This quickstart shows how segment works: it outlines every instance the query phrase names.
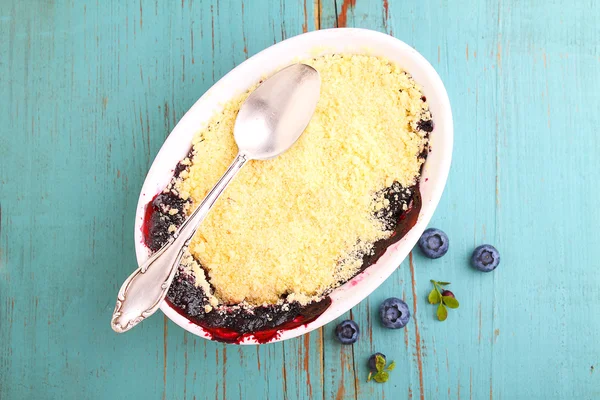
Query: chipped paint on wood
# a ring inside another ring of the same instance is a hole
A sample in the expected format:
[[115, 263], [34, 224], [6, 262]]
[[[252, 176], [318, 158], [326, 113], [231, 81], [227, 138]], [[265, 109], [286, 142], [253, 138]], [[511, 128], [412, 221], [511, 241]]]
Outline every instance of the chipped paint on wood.
[[339, 14], [337, 18], [337, 27], [346, 27], [347, 25], [348, 13], [351, 7], [354, 7], [356, 4], [356, 0], [343, 0]]

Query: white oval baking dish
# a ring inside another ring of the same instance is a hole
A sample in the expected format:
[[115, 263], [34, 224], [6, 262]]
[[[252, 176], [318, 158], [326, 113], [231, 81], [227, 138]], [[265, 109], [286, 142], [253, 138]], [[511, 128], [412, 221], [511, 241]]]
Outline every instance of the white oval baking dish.
[[[400, 241], [390, 247], [377, 263], [331, 293], [332, 304], [322, 315], [312, 322], [290, 330], [283, 330], [273, 342], [291, 338], [307, 333], [333, 320], [363, 300], [390, 276], [410, 252], [429, 222], [442, 194], [450, 167], [453, 143], [453, 123], [449, 100], [442, 81], [432, 66], [414, 49], [400, 40], [385, 34], [364, 29], [343, 28], [323, 30], [307, 33], [285, 40], [262, 51], [239, 65], [215, 84], [195, 103], [178, 123], [166, 140], [151, 166], [142, 188], [137, 207], [135, 226], [135, 247], [138, 264], [143, 263], [150, 254], [143, 242], [141, 229], [146, 205], [171, 179], [175, 165], [188, 154], [193, 136], [226, 101], [244, 91], [262, 78], [285, 66], [304, 58], [333, 53], [354, 54], [366, 54], [384, 57], [396, 63], [412, 75], [421, 86], [429, 104], [435, 127], [430, 136], [431, 151], [424, 166], [421, 179], [422, 206], [417, 223]], [[177, 312], [164, 300], [160, 308], [171, 320], [189, 332], [207, 339], [212, 337], [205, 330]], [[259, 343], [252, 337], [247, 337], [241, 344], [254, 344]]]

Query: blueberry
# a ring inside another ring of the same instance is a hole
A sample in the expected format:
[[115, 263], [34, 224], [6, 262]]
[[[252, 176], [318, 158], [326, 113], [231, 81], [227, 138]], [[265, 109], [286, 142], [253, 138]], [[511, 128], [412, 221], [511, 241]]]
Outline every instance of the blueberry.
[[155, 209], [163, 214], [168, 214], [169, 208], [175, 208], [182, 211], [185, 201], [169, 192], [170, 193], [162, 193], [156, 196], [152, 203], [152, 204]]
[[360, 331], [358, 325], [354, 321], [350, 320], [345, 320], [339, 324], [336, 328], [335, 333], [339, 341], [343, 344], [352, 344], [356, 342], [359, 336]]
[[454, 298], [455, 298], [454, 293], [449, 290], [445, 290], [441, 293], [443, 297], [444, 296], [448, 296]]
[[[171, 225], [178, 227], [185, 221], [185, 215], [183, 211], [185, 201], [170, 192], [168, 193], [162, 193], [156, 196], [148, 207], [151, 207], [152, 214], [148, 222], [148, 234], [145, 240], [146, 245], [154, 252], [159, 250], [169, 239], [173, 235], [168, 231]], [[170, 214], [172, 209], [179, 210], [174, 214]]]
[[170, 219], [164, 215], [158, 212], [154, 212], [151, 216], [150, 221], [148, 221], [149, 228], [148, 229], [148, 235], [145, 239], [146, 245], [154, 252], [158, 251], [163, 246], [166, 244], [170, 237], [168, 229], [171, 223]]
[[379, 310], [381, 320], [384, 326], [391, 329], [397, 329], [405, 327], [410, 318], [410, 312], [406, 303], [398, 298], [389, 298], [382, 303]]
[[377, 372], [376, 361], [376, 357], [379, 356], [383, 357], [384, 361], [386, 360], [386, 356], [383, 354], [378, 352], [372, 355], [371, 355], [368, 361], [368, 365], [371, 372], [375, 373]]
[[434, 129], [434, 125], [432, 120], [424, 120], [422, 119], [418, 121], [417, 126], [418, 129], [429, 133], [433, 131]]
[[162, 193], [158, 195], [153, 199], [152, 204], [155, 208], [160, 210], [164, 204], [168, 203], [169, 200], [168, 195]]
[[471, 260], [471, 265], [475, 268], [483, 272], [491, 272], [499, 265], [500, 261], [500, 256], [498, 251], [495, 247], [485, 244], [487, 245], [482, 245], [476, 248], [473, 252]]
[[429, 258], [435, 259], [441, 257], [447, 253], [449, 245], [449, 240], [447, 235], [443, 231], [434, 228], [430, 228], [425, 230], [419, 240], [418, 244], [424, 255]]

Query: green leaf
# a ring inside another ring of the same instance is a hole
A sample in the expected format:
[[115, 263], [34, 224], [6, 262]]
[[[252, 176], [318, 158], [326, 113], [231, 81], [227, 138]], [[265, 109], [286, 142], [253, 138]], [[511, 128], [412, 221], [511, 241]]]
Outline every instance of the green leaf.
[[438, 285], [442, 285], [443, 286], [452, 284], [449, 282], [437, 282]]
[[386, 371], [392, 371], [395, 367], [396, 365], [394, 361], [392, 361], [386, 369]]
[[444, 304], [448, 307], [452, 309], [460, 308], [459, 307], [459, 301], [454, 298], [450, 296], [443, 296], [442, 299]]
[[382, 356], [378, 355], [376, 357], [376, 368], [378, 372], [378, 373], [384, 370], [386, 362], [385, 360]]
[[435, 288], [429, 293], [428, 298], [428, 300], [430, 304], [436, 304], [440, 302], [441, 301], [441, 297], [439, 291]]
[[384, 371], [381, 371], [376, 374], [373, 377], [374, 380], [379, 383], [383, 383], [387, 381], [389, 379], [389, 375], [388, 373]]
[[447, 319], [447, 310], [445, 306], [441, 303], [440, 304], [437, 310], [437, 316], [440, 321], [443, 321]]

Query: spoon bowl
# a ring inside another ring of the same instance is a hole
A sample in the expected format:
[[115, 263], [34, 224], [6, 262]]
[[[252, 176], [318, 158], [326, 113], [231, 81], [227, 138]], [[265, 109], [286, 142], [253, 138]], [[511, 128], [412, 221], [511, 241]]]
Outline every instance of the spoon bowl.
[[315, 110], [320, 92], [320, 78], [318, 72], [310, 66], [303, 64], [295, 64], [281, 70], [265, 81], [255, 90], [251, 93], [238, 112], [234, 127], [234, 137], [240, 153], [251, 159], [264, 160], [273, 158], [289, 149], [298, 139], [308, 124]]

